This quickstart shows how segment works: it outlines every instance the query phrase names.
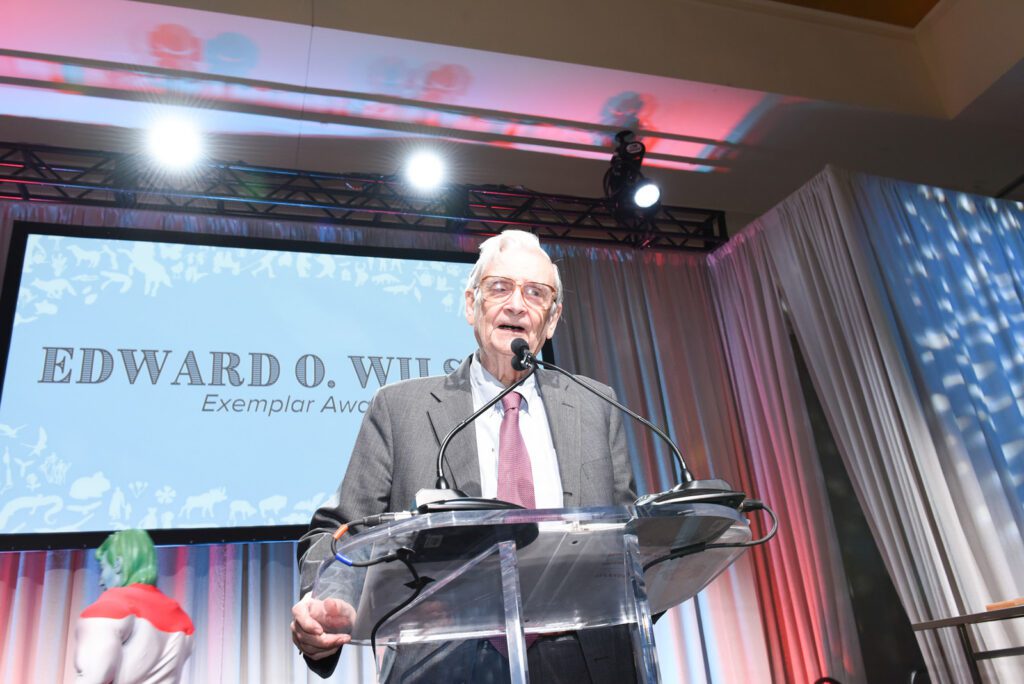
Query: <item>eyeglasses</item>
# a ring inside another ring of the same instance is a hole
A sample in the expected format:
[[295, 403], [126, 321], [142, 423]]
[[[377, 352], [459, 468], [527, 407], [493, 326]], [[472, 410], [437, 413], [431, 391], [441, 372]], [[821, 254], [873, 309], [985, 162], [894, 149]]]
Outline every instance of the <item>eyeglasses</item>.
[[482, 279], [478, 287], [482, 294], [484, 300], [493, 303], [502, 302], [510, 298], [517, 288], [521, 289], [523, 298], [528, 305], [537, 308], [545, 308], [550, 306], [554, 300], [555, 294], [554, 288], [546, 284], [528, 281], [518, 282], [510, 278], [499, 276], [488, 276]]

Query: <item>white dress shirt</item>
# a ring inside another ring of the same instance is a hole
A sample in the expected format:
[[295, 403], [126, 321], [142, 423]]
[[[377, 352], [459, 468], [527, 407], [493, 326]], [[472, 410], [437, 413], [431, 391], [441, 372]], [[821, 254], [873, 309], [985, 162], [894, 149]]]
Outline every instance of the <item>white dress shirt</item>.
[[[553, 444], [547, 415], [537, 389], [536, 376], [531, 376], [525, 383], [516, 389], [524, 397], [520, 406], [519, 426], [531, 461], [536, 505], [538, 509], [564, 507], [564, 499], [557, 458]], [[485, 498], [497, 498], [497, 485], [499, 433], [504, 412], [503, 403], [499, 402], [475, 421], [482, 494]], [[476, 354], [471, 365], [470, 374], [474, 410], [478, 409], [505, 388], [483, 367]]]

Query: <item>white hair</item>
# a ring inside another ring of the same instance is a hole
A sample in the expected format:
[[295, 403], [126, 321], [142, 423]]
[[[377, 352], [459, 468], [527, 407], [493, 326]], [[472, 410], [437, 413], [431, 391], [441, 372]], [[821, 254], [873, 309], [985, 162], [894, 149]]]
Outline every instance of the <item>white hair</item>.
[[480, 256], [469, 275], [466, 287], [467, 291], [473, 291], [476, 304], [480, 303], [480, 294], [478, 289], [482, 275], [487, 265], [501, 252], [512, 247], [537, 250], [549, 257], [554, 273], [555, 300], [552, 304], [551, 309], [552, 313], [563, 301], [563, 293], [562, 284], [558, 268], [543, 249], [537, 236], [529, 232], [518, 230], [510, 229], [489, 238], [480, 244]]

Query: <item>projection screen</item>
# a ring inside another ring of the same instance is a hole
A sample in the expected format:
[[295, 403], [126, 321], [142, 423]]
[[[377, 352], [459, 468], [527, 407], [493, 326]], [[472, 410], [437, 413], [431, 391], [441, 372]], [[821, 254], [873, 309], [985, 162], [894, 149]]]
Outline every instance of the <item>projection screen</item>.
[[16, 223], [3, 286], [0, 409], [0, 548], [89, 545], [113, 530], [129, 527], [149, 528], [162, 543], [291, 537], [336, 490], [364, 412], [377, 387], [408, 378], [449, 372], [476, 346], [464, 317], [464, 287], [473, 255], [373, 251], [314, 243], [284, 242], [156, 231], [118, 230]]

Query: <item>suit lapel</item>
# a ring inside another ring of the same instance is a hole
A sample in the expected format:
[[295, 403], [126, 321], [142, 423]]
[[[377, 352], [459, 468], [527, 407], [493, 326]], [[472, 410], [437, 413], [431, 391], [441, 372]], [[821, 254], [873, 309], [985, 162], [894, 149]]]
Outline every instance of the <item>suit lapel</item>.
[[[445, 381], [441, 387], [432, 393], [437, 402], [428, 409], [428, 415], [434, 431], [437, 446], [452, 429], [473, 412], [472, 395], [469, 372], [471, 356], [465, 360]], [[481, 496], [479, 460], [476, 433], [473, 425], [468, 425], [453, 438], [445, 452], [445, 473], [450, 485], [462, 490], [468, 496]]]
[[583, 505], [579, 498], [581, 465], [580, 445], [581, 435], [580, 417], [567, 381], [554, 373], [538, 370], [536, 375], [539, 390], [544, 403], [558, 464], [563, 492], [563, 506], [568, 507], [577, 507]]

